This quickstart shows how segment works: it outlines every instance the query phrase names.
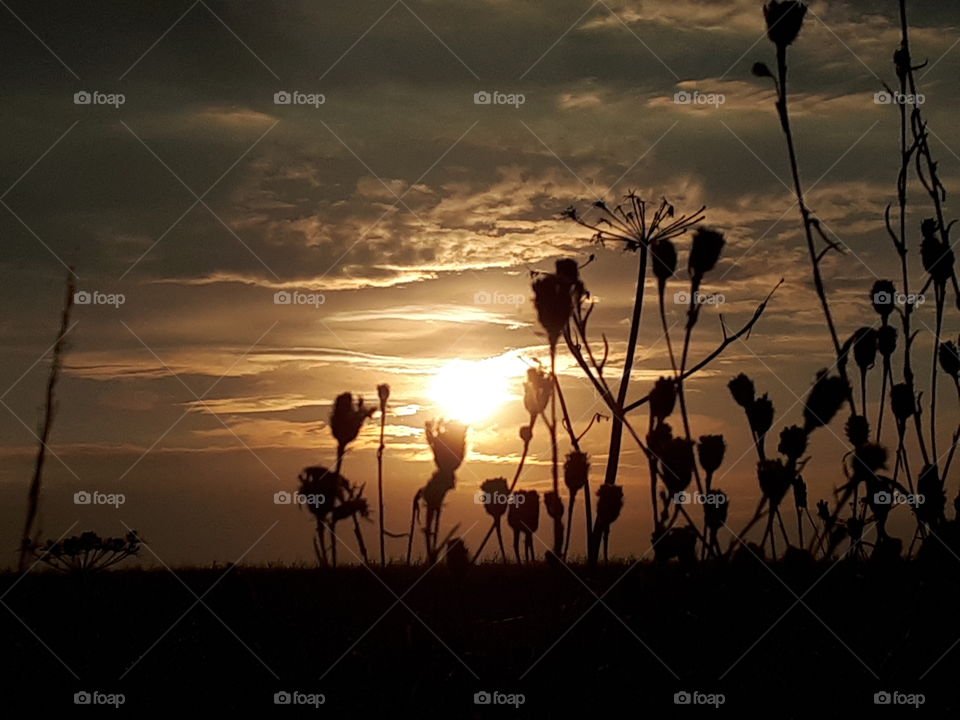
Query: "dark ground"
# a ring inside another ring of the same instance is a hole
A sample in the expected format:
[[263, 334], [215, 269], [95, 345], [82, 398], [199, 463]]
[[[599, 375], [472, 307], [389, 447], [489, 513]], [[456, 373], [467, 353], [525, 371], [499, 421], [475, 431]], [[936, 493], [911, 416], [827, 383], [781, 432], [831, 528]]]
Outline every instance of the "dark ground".
[[[3, 704], [24, 710], [47, 706], [109, 717], [133, 714], [150, 717], [159, 706], [188, 710], [252, 710], [256, 717], [305, 713], [315, 717], [573, 717], [724, 717], [958, 717], [960, 643], [929, 670], [960, 637], [960, 563], [932, 567], [911, 562], [885, 566], [849, 562], [773, 568], [782, 581], [754, 561], [732, 566], [699, 566], [688, 572], [677, 566], [612, 564], [591, 572], [542, 564], [532, 567], [484, 565], [459, 578], [447, 567], [392, 567], [380, 573], [387, 587], [367, 569], [233, 568], [197, 605], [190, 591], [168, 571], [113, 571], [87, 578], [32, 571], [2, 599], [30, 629], [1, 607]], [[75, 707], [73, 693], [83, 690], [125, 694], [122, 710]], [[189, 588], [202, 597], [226, 570], [213, 568], [176, 571]], [[323, 693], [327, 702], [317, 710], [273, 705], [274, 692]], [[675, 706], [674, 692], [724, 693], [723, 708]], [[875, 706], [874, 692], [924, 693], [923, 708]], [[524, 693], [522, 708], [474, 705], [474, 692]], [[0, 574], [0, 595], [12, 587], [17, 575]]]

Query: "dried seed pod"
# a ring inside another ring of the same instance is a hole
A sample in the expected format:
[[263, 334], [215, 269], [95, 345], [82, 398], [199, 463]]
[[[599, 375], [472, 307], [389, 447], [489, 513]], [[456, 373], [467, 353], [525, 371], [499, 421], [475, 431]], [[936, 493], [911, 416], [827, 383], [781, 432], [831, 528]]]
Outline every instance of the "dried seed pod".
[[868, 442], [870, 429], [868, 419], [861, 415], [851, 415], [848, 420], [845, 426], [845, 432], [848, 439], [854, 447], [858, 447]]
[[779, 452], [788, 458], [795, 461], [799, 459], [807, 449], [808, 436], [805, 430], [799, 426], [793, 425], [783, 429], [780, 434], [780, 440], [778, 448]]
[[725, 242], [723, 234], [712, 230], [700, 228], [694, 234], [692, 245], [688, 261], [688, 269], [692, 276], [701, 278], [713, 269], [718, 261]]
[[574, 495], [587, 484], [589, 468], [588, 456], [584, 453], [579, 451], [573, 451], [568, 454], [564, 463], [564, 482], [571, 494]]
[[649, 396], [649, 403], [650, 411], [653, 417], [660, 422], [664, 420], [673, 412], [677, 395], [676, 385], [673, 380], [665, 377], [660, 377], [655, 383], [652, 391]]
[[844, 402], [848, 398], [850, 390], [849, 385], [844, 379], [838, 376], [829, 376], [826, 370], [821, 370], [817, 374], [815, 383], [809, 394], [804, 408], [805, 430], [809, 431], [828, 424]]
[[879, 352], [883, 357], [888, 358], [892, 355], [896, 348], [897, 340], [897, 329], [889, 324], [878, 329], [877, 334], [877, 344]]
[[728, 387], [736, 403], [746, 409], [753, 403], [755, 395], [755, 390], [753, 382], [749, 377], [741, 373], [735, 377], [728, 383]]
[[766, 22], [768, 39], [779, 47], [784, 48], [792, 44], [800, 33], [807, 8], [803, 3], [795, 0], [773, 0], [762, 8]]
[[668, 239], [661, 239], [651, 245], [650, 252], [652, 260], [652, 268], [655, 276], [662, 285], [673, 276], [676, 270], [677, 262], [677, 254], [674, 244]]
[[699, 461], [705, 472], [709, 474], [714, 472], [721, 466], [725, 453], [726, 446], [723, 435], [704, 435], [699, 438], [699, 442], [697, 448]]
[[894, 384], [891, 390], [891, 404], [894, 415], [899, 421], [905, 421], [916, 414], [916, 401], [912, 390], [908, 384], [904, 383]]
[[764, 395], [754, 400], [747, 410], [747, 416], [751, 429], [759, 436], [764, 436], [769, 430], [772, 424], [775, 413], [773, 403], [769, 399], [768, 394]]

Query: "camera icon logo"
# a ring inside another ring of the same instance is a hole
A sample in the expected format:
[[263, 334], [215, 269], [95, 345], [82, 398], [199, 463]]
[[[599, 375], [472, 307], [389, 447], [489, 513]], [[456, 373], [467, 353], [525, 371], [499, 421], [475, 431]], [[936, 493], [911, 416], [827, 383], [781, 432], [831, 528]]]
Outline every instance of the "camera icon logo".
[[874, 303], [878, 305], [883, 305], [890, 304], [893, 300], [893, 296], [889, 293], [885, 291], [881, 291], [874, 294]]
[[274, 705], [288, 705], [292, 703], [292, 697], [290, 693], [285, 691], [281, 691], [274, 694]]
[[485, 291], [479, 291], [474, 294], [474, 303], [480, 305], [489, 305], [492, 301], [492, 297], [490, 293]]
[[686, 305], [690, 304], [690, 293], [686, 291], [679, 291], [674, 294], [674, 303], [680, 305]]
[[292, 293], [285, 291], [279, 291], [274, 294], [274, 304], [283, 305], [287, 305], [291, 304], [292, 300]]
[[680, 691], [674, 694], [674, 704], [679, 705], [689, 705], [692, 701], [692, 697], [690, 693], [686, 691]]
[[274, 494], [274, 504], [291, 504], [293, 497], [291, 493], [286, 491], [279, 491]]
[[893, 499], [890, 493], [885, 491], [881, 491], [874, 494], [874, 503], [878, 505], [888, 505], [892, 504]]
[[879, 705], [889, 705], [892, 701], [892, 697], [890, 693], [886, 691], [880, 691], [874, 694], [874, 704]]
[[92, 94], [86, 91], [79, 91], [74, 93], [73, 100], [75, 105], [87, 105], [91, 104], [92, 100]]
[[674, 94], [674, 103], [679, 104], [691, 104], [693, 100], [693, 96], [690, 92], [685, 90], [681, 90]]
[[889, 92], [885, 91], [880, 91], [874, 94], [874, 104], [883, 104], [888, 105], [892, 103], [894, 98]]
[[492, 697], [490, 693], [486, 691], [480, 691], [474, 694], [474, 705], [488, 705], [492, 703]]
[[689, 504], [691, 501], [691, 497], [689, 493], [685, 491], [675, 494], [675, 502], [678, 504]]
[[286, 91], [279, 91], [274, 94], [274, 103], [278, 105], [288, 105], [292, 103], [292, 94]]
[[89, 492], [85, 491], [79, 491], [74, 494], [74, 503], [80, 505], [86, 505], [91, 504], [92, 500], [92, 496]]
[[92, 697], [90, 693], [86, 691], [80, 691], [75, 693], [73, 697], [74, 704], [79, 705], [88, 705], [92, 703]]
[[74, 293], [74, 303], [78, 305], [85, 305], [90, 304], [92, 300], [92, 296], [90, 292], [86, 291], [78, 291]]
[[474, 104], [481, 105], [488, 105], [492, 103], [492, 96], [490, 92], [484, 91], [478, 91], [473, 95]]

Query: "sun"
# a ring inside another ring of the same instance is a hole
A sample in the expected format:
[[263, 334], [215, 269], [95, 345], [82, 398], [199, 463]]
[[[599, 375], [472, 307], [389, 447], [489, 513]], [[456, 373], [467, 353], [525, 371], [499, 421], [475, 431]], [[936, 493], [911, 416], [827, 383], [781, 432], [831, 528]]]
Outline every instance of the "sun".
[[433, 377], [428, 394], [439, 407], [444, 417], [470, 424], [475, 424], [488, 418], [513, 397], [510, 392], [511, 380], [525, 372], [525, 366], [518, 358], [511, 356], [501, 356], [478, 361], [453, 360], [446, 365]]

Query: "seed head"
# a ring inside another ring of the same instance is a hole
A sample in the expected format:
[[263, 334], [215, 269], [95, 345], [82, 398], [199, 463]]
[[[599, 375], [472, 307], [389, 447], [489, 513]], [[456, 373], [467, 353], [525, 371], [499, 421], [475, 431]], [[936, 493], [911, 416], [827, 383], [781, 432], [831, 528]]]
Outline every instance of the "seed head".
[[783, 1], [773, 0], [763, 8], [767, 29], [767, 35], [770, 41], [779, 47], [787, 47], [796, 39], [801, 29], [807, 8], [803, 3], [795, 0], [787, 0]]
[[817, 373], [817, 378], [806, 401], [804, 409], [805, 429], [808, 433], [814, 429], [828, 424], [843, 403], [848, 398], [850, 390], [849, 384], [839, 376], [829, 376], [826, 370], [822, 370]]
[[725, 243], [722, 233], [701, 228], [696, 230], [693, 240], [688, 262], [688, 267], [692, 276], [701, 278], [715, 267]]
[[799, 426], [793, 425], [783, 429], [780, 434], [780, 440], [778, 448], [779, 452], [791, 460], [795, 461], [799, 459], [807, 449], [807, 444], [808, 436], [805, 430]]
[[654, 385], [649, 397], [649, 403], [650, 411], [653, 417], [661, 423], [673, 412], [677, 395], [676, 390], [676, 386], [673, 380], [665, 377], [660, 377]]
[[726, 445], [722, 435], [705, 435], [700, 437], [697, 449], [700, 463], [706, 473], [713, 473], [721, 466], [725, 453]]
[[571, 494], [574, 495], [587, 484], [588, 479], [589, 465], [588, 458], [585, 453], [578, 451], [573, 451], [567, 455], [564, 465], [564, 482]]
[[746, 409], [753, 403], [755, 395], [755, 389], [752, 380], [744, 374], [740, 373], [728, 383], [728, 387], [736, 403]]

